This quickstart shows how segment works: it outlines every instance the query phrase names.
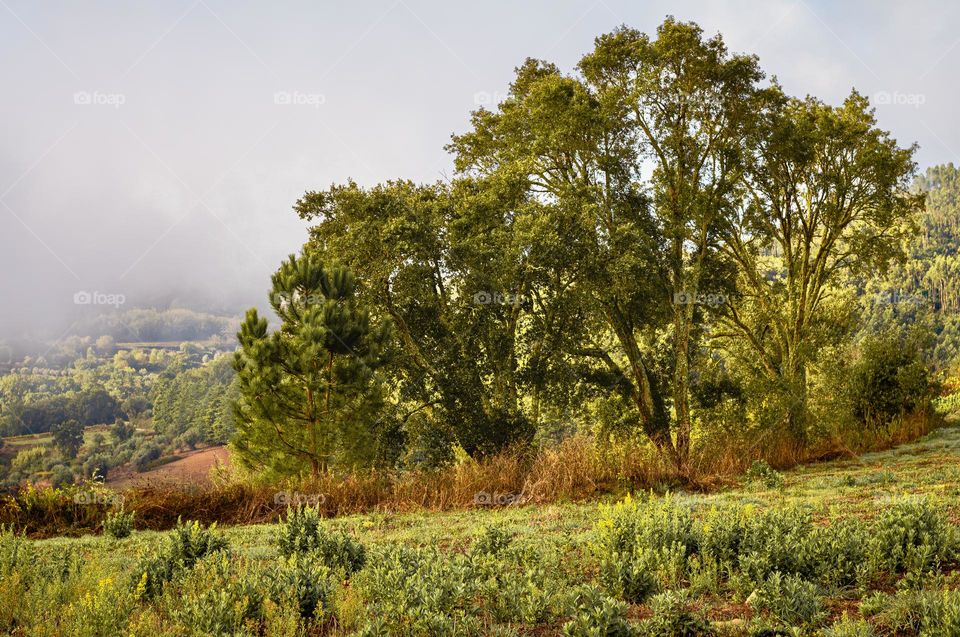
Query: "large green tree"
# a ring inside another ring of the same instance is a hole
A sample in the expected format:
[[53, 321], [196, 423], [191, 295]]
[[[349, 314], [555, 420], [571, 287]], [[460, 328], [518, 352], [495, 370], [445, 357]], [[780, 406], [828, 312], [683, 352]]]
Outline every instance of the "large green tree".
[[[645, 434], [682, 469], [688, 462], [692, 422], [689, 403], [691, 358], [696, 355], [706, 308], [695, 302], [702, 297], [719, 298], [729, 270], [716, 246], [717, 234], [734, 213], [736, 188], [743, 164], [741, 141], [765, 95], [756, 85], [762, 77], [754, 58], [729, 54], [719, 36], [706, 40], [698, 26], [667, 19], [654, 39], [626, 27], [597, 40], [595, 50], [580, 61], [580, 76], [563, 76], [554, 65], [529, 60], [519, 69], [508, 99], [494, 112], [480, 110], [473, 116], [473, 130], [453, 139], [458, 168], [471, 174], [506, 180], [520, 180], [546, 210], [575, 219], [579, 228], [564, 242], [569, 259], [582, 267], [579, 297], [587, 303], [583, 307], [598, 324], [575, 351], [603, 363], [619, 381], [614, 386], [629, 396]], [[665, 346], [655, 351], [662, 334], [667, 334]]]
[[578, 268], [557, 247], [562, 245], [564, 228], [551, 227], [536, 202], [509, 180], [495, 183], [463, 179], [451, 184], [419, 185], [398, 181], [363, 190], [353, 183], [307, 194], [296, 205], [301, 217], [317, 223], [311, 230], [310, 252], [348, 265], [358, 273], [364, 284], [360, 294], [377, 312], [393, 321], [402, 353], [394, 372], [404, 405], [401, 417], [427, 414], [433, 428], [444, 431], [470, 455], [484, 455], [532, 439], [545, 403], [563, 401], [553, 380], [566, 369], [556, 340], [577, 327], [566, 311], [565, 297]]
[[852, 275], [884, 271], [891, 260], [902, 255], [905, 234], [910, 230], [914, 213], [922, 206], [923, 196], [908, 192], [914, 170], [913, 148], [902, 148], [884, 131], [878, 128], [867, 100], [854, 92], [841, 106], [833, 107], [814, 99], [779, 99], [770, 103], [753, 134], [745, 138], [750, 160], [744, 172], [742, 208], [722, 234], [721, 247], [738, 266], [740, 298], [727, 305], [719, 335], [736, 340], [750, 365], [766, 376], [787, 401], [785, 423], [787, 431], [801, 444], [806, 437], [808, 369], [820, 348], [844, 336], [841, 306], [848, 305], [839, 294]]
[[249, 310], [238, 334], [240, 345], [234, 360], [241, 394], [235, 408], [237, 432], [232, 443], [241, 462], [248, 467], [267, 470], [279, 474], [295, 474], [307, 469], [315, 476], [328, 471], [335, 464], [345, 465], [375, 461], [381, 446], [383, 431], [391, 422], [384, 408], [377, 370], [385, 364], [390, 331], [388, 322], [374, 325], [367, 310], [356, 301], [354, 276], [347, 268], [327, 268], [313, 255], [291, 256], [272, 277], [271, 306], [281, 322], [280, 330], [269, 332], [267, 319], [260, 317], [255, 309]]

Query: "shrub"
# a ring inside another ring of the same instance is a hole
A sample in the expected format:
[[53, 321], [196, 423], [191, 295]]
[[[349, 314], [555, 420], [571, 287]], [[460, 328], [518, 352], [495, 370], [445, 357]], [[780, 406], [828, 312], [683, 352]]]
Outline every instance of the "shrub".
[[307, 619], [325, 620], [331, 612], [332, 602], [335, 589], [335, 579], [330, 570], [315, 553], [309, 553], [304, 555], [295, 554], [283, 560], [271, 573], [270, 598], [282, 606], [290, 602], [297, 608], [300, 617]]
[[162, 604], [170, 620], [181, 629], [180, 634], [201, 637], [212, 635], [230, 636], [250, 633], [245, 628], [249, 622], [263, 620], [263, 585], [260, 575], [244, 560], [235, 560], [223, 552], [217, 552], [198, 560], [193, 568], [184, 578], [182, 585], [166, 592]]
[[506, 549], [510, 544], [512, 540], [512, 535], [503, 528], [499, 526], [491, 525], [483, 526], [474, 542], [472, 549], [474, 554], [482, 554], [495, 555]]
[[479, 600], [485, 614], [496, 621], [533, 626], [563, 615], [570, 603], [569, 594], [564, 591], [564, 582], [557, 577], [558, 565], [548, 563], [545, 555], [539, 550], [529, 547], [521, 548], [512, 546], [499, 548], [496, 552], [473, 551], [468, 562], [474, 597]]
[[81, 597], [66, 608], [63, 620], [64, 634], [73, 637], [110, 637], [126, 634], [130, 621], [130, 617], [136, 603], [135, 595], [126, 587], [116, 585], [112, 578], [104, 578], [99, 580], [95, 588], [84, 593]]
[[673, 497], [639, 502], [628, 496], [625, 500], [612, 506], [603, 506], [598, 524], [596, 549], [600, 563], [600, 580], [607, 592], [633, 602], [641, 602], [656, 591], [658, 586], [675, 584], [684, 574], [688, 557], [700, 550], [692, 515], [689, 509], [678, 504]]
[[108, 512], [104, 521], [103, 526], [104, 532], [111, 537], [118, 539], [126, 538], [132, 533], [135, 514], [136, 513], [132, 511], [128, 513], [122, 508], [115, 512]]
[[868, 555], [871, 533], [862, 521], [855, 519], [841, 519], [833, 521], [828, 527], [817, 527], [810, 538], [813, 545], [811, 557], [818, 579], [824, 583], [840, 586], [848, 586], [858, 582], [864, 584], [870, 573]]
[[651, 563], [649, 551], [644, 553], [625, 554], [615, 553], [601, 556], [600, 565], [600, 579], [605, 591], [633, 603], [641, 603], [656, 592], [659, 587], [655, 570], [655, 564]]
[[[62, 549], [50, 554], [38, 551], [33, 543], [0, 526], [0, 634], [28, 635], [39, 634], [49, 634], [49, 618], [52, 606], [59, 612], [67, 601], [76, 598], [77, 592], [82, 590], [78, 585], [78, 579], [83, 561], [77, 551], [72, 548]], [[83, 583], [88, 590], [91, 585], [88, 581]], [[64, 627], [63, 633], [69, 633], [68, 627]]]
[[134, 455], [132, 461], [137, 472], [143, 472], [147, 470], [151, 463], [159, 459], [162, 454], [162, 448], [154, 442], [150, 442], [145, 445], [138, 451]]
[[[476, 635], [481, 633], [482, 623], [479, 617], [493, 607], [490, 595], [505, 598], [497, 584], [485, 588], [493, 571], [475, 564], [471, 557], [461, 554], [445, 555], [432, 548], [413, 549], [401, 546], [388, 546], [380, 550], [351, 581], [351, 590], [363, 604], [359, 635]], [[504, 564], [495, 568], [505, 572]]]
[[330, 568], [344, 570], [348, 576], [362, 568], [366, 560], [366, 552], [363, 545], [345, 533], [330, 534], [323, 527], [318, 508], [301, 506], [296, 508], [288, 508], [286, 520], [282, 520], [277, 532], [276, 541], [280, 554], [285, 557], [299, 554], [314, 553]]
[[628, 554], [642, 547], [657, 549], [672, 547], [679, 544], [687, 555], [696, 552], [698, 545], [691, 510], [679, 503], [674, 497], [668, 495], [662, 498], [637, 500], [629, 496], [613, 506], [601, 506], [601, 517], [597, 526], [599, 546], [602, 552]]
[[101, 482], [105, 481], [109, 471], [109, 460], [104, 454], [98, 454], [89, 458], [83, 463], [82, 470], [83, 476], [88, 479]]
[[899, 634], [918, 634], [924, 637], [954, 636], [960, 633], [960, 591], [952, 590], [941, 591], [901, 590], [894, 595], [878, 592], [861, 601], [860, 610], [862, 614], [884, 629], [884, 633]]
[[872, 529], [869, 550], [869, 555], [877, 570], [886, 570], [892, 572], [927, 570], [955, 556], [957, 547], [956, 531], [941, 512], [930, 502], [923, 500], [905, 500], [897, 503], [883, 512]]
[[897, 418], [928, 405], [934, 390], [926, 367], [920, 355], [922, 348], [897, 334], [883, 334], [869, 337], [862, 342], [859, 360], [852, 368], [847, 389], [853, 409], [853, 417], [865, 428], [886, 428]]
[[810, 539], [813, 532], [813, 521], [809, 511], [794, 506], [768, 510], [750, 517], [743, 528], [743, 533], [739, 546], [739, 567], [752, 583], [758, 584], [765, 581], [768, 576], [775, 572], [808, 576], [813, 569], [812, 549], [813, 545]]
[[362, 574], [367, 576], [359, 586], [376, 593], [369, 598], [387, 600], [398, 598], [406, 598], [412, 602], [410, 607], [434, 605], [437, 610], [457, 611], [463, 600], [463, 593], [472, 587], [470, 563], [463, 555], [444, 556], [433, 549], [410, 549], [400, 546], [387, 548], [378, 555], [375, 563]]
[[744, 474], [747, 481], [753, 483], [758, 483], [769, 489], [783, 490], [785, 482], [783, 474], [775, 470], [765, 460], [755, 460]]
[[876, 637], [877, 634], [872, 625], [866, 621], [850, 619], [845, 612], [842, 618], [827, 628], [822, 631], [823, 637]]
[[627, 621], [627, 607], [624, 603], [603, 594], [600, 590], [593, 587], [584, 587], [578, 595], [572, 612], [573, 618], [562, 626], [562, 634], [566, 637], [632, 637], [638, 633]]
[[802, 626], [820, 624], [827, 616], [818, 586], [795, 575], [784, 575], [775, 571], [754, 593], [749, 601], [754, 610], [767, 612], [779, 622], [788, 626]]
[[643, 623], [643, 633], [652, 637], [695, 637], [713, 634], [709, 621], [699, 612], [693, 611], [688, 594], [684, 591], [667, 591], [652, 598], [649, 603], [653, 616]]
[[55, 488], [60, 488], [73, 483], [74, 477], [72, 471], [66, 466], [62, 464], [58, 464], [53, 467], [50, 478], [51, 485]]
[[26, 539], [0, 524], [0, 579], [5, 579], [16, 574], [25, 575], [31, 571], [30, 567], [36, 559], [32, 546]]
[[722, 507], [724, 508], [713, 508], [705, 514], [696, 529], [699, 547], [703, 554], [711, 557], [720, 563], [734, 564], [738, 559], [748, 523], [748, 515], [744, 508]]
[[164, 585], [180, 573], [190, 570], [201, 559], [211, 554], [228, 550], [228, 540], [215, 532], [216, 523], [205, 529], [197, 522], [180, 523], [171, 531], [161, 549], [142, 559], [135, 570], [136, 585], [141, 588], [146, 598], [153, 598], [163, 590]]

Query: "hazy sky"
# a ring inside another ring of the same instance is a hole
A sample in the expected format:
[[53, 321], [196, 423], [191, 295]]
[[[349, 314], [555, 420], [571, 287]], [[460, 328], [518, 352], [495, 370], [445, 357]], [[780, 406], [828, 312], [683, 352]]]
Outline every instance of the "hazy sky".
[[878, 120], [903, 144], [919, 143], [919, 166], [958, 160], [960, 137], [954, 105], [960, 91], [956, 71], [960, 50], [960, 2], [825, 2], [780, 0], [685, 2], [432, 2], [409, 0], [375, 2], [167, 0], [153, 2], [0, 0], [0, 140], [0, 338], [43, 325], [66, 329], [79, 306], [73, 302], [76, 292], [100, 292], [91, 304], [124, 300], [127, 306], [195, 301], [212, 306], [263, 303], [269, 274], [285, 255], [298, 249], [307, 233], [290, 208], [303, 191], [353, 179], [365, 185], [396, 177], [432, 181], [451, 171], [451, 161], [442, 148], [453, 131], [464, 131], [470, 110], [503, 96], [514, 68], [527, 57], [549, 59], [569, 71], [598, 35], [623, 23], [653, 33], [666, 14], [698, 22], [708, 34], [722, 32], [731, 51], [757, 53], [764, 69], [794, 94], [813, 94], [835, 104], [853, 88], [877, 99]]

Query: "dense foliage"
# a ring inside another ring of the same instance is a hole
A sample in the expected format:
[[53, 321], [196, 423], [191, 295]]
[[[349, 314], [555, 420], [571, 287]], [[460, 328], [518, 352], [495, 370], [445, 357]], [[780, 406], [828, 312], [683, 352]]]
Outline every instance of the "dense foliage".
[[273, 277], [271, 305], [282, 322], [280, 329], [268, 334], [268, 321], [250, 309], [238, 335], [240, 346], [234, 357], [240, 396], [235, 409], [237, 432], [233, 445], [239, 460], [247, 466], [279, 473], [296, 473], [308, 466], [313, 476], [327, 472], [331, 465], [366, 464], [377, 458], [382, 430], [389, 426], [382, 404], [377, 370], [387, 362], [386, 346], [390, 326], [373, 324], [367, 311], [356, 302], [354, 276], [348, 269], [326, 268], [313, 255], [291, 256]]
[[83, 479], [106, 479], [111, 469], [130, 462], [138, 472], [146, 469], [164, 454], [201, 445], [223, 444], [230, 438], [233, 426], [231, 400], [235, 392], [234, 373], [228, 356], [219, 355], [215, 346], [185, 343], [175, 348], [140, 347], [122, 348], [101, 342], [102, 348], [91, 344], [83, 354], [62, 367], [41, 366], [38, 359], [24, 360], [8, 374], [0, 376], [0, 433], [7, 441], [0, 450], [0, 483], [13, 484], [24, 481], [48, 479], [57, 484]]
[[[730, 54], [720, 36], [706, 38], [699, 27], [669, 18], [653, 37], [625, 27], [600, 37], [571, 75], [546, 61], [528, 60], [518, 68], [507, 97], [493, 109], [473, 112], [470, 130], [452, 138], [457, 175], [449, 182], [422, 185], [396, 180], [364, 189], [353, 182], [304, 194], [294, 209], [314, 224], [304, 255], [348, 267], [357, 276], [357, 296], [377, 319], [393, 324], [398, 355], [386, 368], [407, 462], [433, 464], [450, 461], [452, 448], [477, 458], [531, 440], [544, 444], [580, 429], [606, 439], [643, 437], [684, 474], [704, 449], [764, 441], [795, 456], [844, 430], [887, 428], [927, 409], [935, 390], [930, 355], [881, 357], [877, 338], [922, 343], [929, 321], [915, 314], [908, 320], [879, 316], [867, 290], [884, 286], [886, 268], [912, 257], [930, 272], [944, 253], [931, 238], [957, 210], [921, 215], [925, 195], [936, 189], [940, 208], [952, 200], [939, 192], [957, 185], [950, 168], [936, 169], [914, 184], [913, 147], [902, 147], [878, 126], [868, 100], [854, 91], [838, 106], [788, 96], [775, 81], [766, 80], [755, 57]], [[836, 402], [842, 395], [846, 419], [822, 417]], [[913, 231], [919, 222], [929, 228], [922, 249], [916, 248]], [[838, 361], [848, 362], [854, 373], [844, 374]]]

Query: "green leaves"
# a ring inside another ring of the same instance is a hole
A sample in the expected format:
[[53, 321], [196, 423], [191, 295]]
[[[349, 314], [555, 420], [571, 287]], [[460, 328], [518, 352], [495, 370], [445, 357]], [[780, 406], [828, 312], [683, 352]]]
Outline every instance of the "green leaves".
[[[370, 464], [379, 452], [375, 445], [365, 445], [375, 434], [376, 428], [387, 421], [382, 417], [383, 399], [376, 371], [388, 362], [389, 323], [372, 324], [369, 312], [357, 302], [354, 273], [343, 267], [325, 268], [316, 255], [306, 254], [287, 259], [272, 277], [271, 305], [282, 322], [279, 330], [269, 333], [267, 320], [251, 308], [237, 336], [242, 348], [234, 355], [240, 394], [235, 410], [238, 431], [233, 444], [242, 463], [281, 475], [300, 473], [308, 467], [315, 476], [336, 464]], [[366, 446], [366, 456], [355, 453]]]

